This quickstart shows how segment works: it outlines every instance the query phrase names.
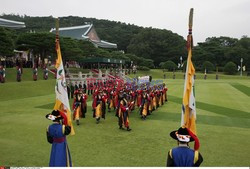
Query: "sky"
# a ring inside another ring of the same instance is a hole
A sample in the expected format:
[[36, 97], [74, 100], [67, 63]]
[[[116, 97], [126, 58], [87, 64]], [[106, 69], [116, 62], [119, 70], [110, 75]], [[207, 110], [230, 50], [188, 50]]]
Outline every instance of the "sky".
[[207, 37], [213, 37], [226, 36], [236, 38], [240, 38], [244, 35], [250, 36], [250, 0], [0, 0], [0, 14], [15, 14], [33, 16], [49, 16], [51, 15], [55, 17], [68, 16], [72, 15], [73, 16], [88, 17], [100, 19], [104, 19], [123, 22], [145, 27], [157, 28], [170, 30], [186, 38], [188, 31], [188, 17], [190, 8], [194, 8], [193, 33], [194, 43], [204, 42]]

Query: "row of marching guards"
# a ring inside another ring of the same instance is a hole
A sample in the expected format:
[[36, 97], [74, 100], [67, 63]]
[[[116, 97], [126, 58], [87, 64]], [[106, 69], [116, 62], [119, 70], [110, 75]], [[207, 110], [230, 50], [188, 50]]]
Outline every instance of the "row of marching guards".
[[[92, 97], [92, 104], [93, 118], [95, 118], [97, 124], [100, 122], [101, 118], [105, 119], [106, 109], [110, 112], [113, 108], [115, 113], [118, 118], [118, 123], [119, 129], [125, 129], [128, 131], [132, 130], [129, 125], [129, 114], [134, 110], [137, 105], [139, 113], [142, 120], [146, 120], [147, 116], [152, 114], [153, 111], [157, 109], [164, 104], [167, 100], [167, 90], [165, 84], [160, 84], [152, 86], [148, 85], [148, 86], [143, 85], [139, 86], [135, 86], [131, 87], [128, 83], [118, 87], [119, 86], [113, 85], [117, 83], [111, 83], [111, 86], [107, 83], [101, 87], [95, 86], [93, 90], [94, 90]], [[74, 96], [73, 109], [73, 120], [75, 120], [77, 125], [81, 124], [80, 123], [80, 118], [85, 118], [87, 111], [87, 102], [88, 96], [86, 93], [85, 89], [78, 88], [80, 89], [75, 90]]]

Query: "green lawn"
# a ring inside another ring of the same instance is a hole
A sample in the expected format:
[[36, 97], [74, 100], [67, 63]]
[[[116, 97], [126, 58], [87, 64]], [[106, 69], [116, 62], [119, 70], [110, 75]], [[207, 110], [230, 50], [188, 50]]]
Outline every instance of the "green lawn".
[[[132, 131], [128, 132], [119, 130], [114, 112], [107, 113], [107, 118], [97, 125], [92, 117], [91, 107], [91, 102], [89, 98], [87, 117], [80, 121], [80, 126], [74, 126], [76, 132], [76, 136], [68, 136], [68, 141], [73, 161], [74, 166], [165, 166], [167, 153], [170, 148], [176, 146], [176, 141], [170, 138], [169, 133], [180, 126], [181, 107], [184, 81], [181, 77], [176, 79], [168, 78], [165, 81], [169, 89], [168, 93], [169, 97], [169, 102], [156, 111], [145, 121], [140, 120], [137, 110], [132, 113], [130, 119]], [[217, 80], [208, 78], [207, 80], [197, 78], [195, 87], [197, 108], [197, 130], [201, 145], [200, 151], [204, 159], [202, 166], [250, 166], [250, 157], [248, 151], [250, 144], [249, 140], [250, 134], [250, 101], [249, 97], [250, 87], [250, 81], [248, 77], [230, 76], [222, 75], [226, 77]], [[48, 166], [51, 145], [47, 142], [45, 132], [46, 128], [51, 122], [45, 118], [46, 114], [51, 112], [55, 101], [54, 87], [55, 83], [55, 79], [32, 81], [32, 77], [19, 83], [8, 79], [7, 83], [0, 85], [0, 166]], [[162, 78], [159, 70], [152, 70], [153, 74], [153, 78]]]
[[[166, 75], [166, 79], [173, 79], [173, 72], [164, 72], [163, 70], [159, 69], [152, 69], [149, 71], [143, 71], [139, 70], [136, 75], [132, 74], [129, 75], [129, 77], [133, 78], [139, 76], [151, 75], [153, 78], [154, 79], [162, 79], [164, 78], [164, 74]], [[248, 76], [245, 75], [241, 77], [238, 75], [226, 75], [220, 72], [219, 73], [219, 79], [227, 79], [231, 80], [242, 79], [249, 79], [250, 81], [250, 76], [246, 77]], [[177, 71], [176, 73], [175, 71], [176, 79], [184, 79], [184, 72]], [[196, 79], [204, 79], [204, 73], [198, 72], [196, 72]], [[207, 74], [207, 80], [213, 80], [217, 77], [216, 76], [215, 74]]]

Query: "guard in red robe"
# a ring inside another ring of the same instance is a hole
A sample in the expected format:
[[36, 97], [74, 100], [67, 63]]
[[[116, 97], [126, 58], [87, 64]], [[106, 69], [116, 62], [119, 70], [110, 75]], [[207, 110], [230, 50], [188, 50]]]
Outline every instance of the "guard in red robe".
[[118, 112], [118, 121], [119, 129], [120, 129], [124, 130], [124, 126], [125, 127], [127, 131], [131, 131], [129, 120], [129, 114], [130, 110], [134, 103], [133, 101], [129, 106], [127, 99], [126, 101], [126, 94], [119, 94]]
[[0, 67], [0, 83], [5, 83], [5, 69], [1, 64]]
[[73, 116], [73, 120], [76, 120], [76, 124], [79, 125], [80, 123], [80, 116], [81, 118], [85, 117], [85, 113], [83, 116], [82, 106], [83, 108], [83, 104], [84, 100], [83, 102], [82, 91], [80, 90], [76, 90], [74, 94], [75, 98], [74, 96], [73, 107], [73, 112], [74, 110]]
[[105, 97], [103, 97], [102, 92], [103, 91], [99, 89], [99, 91], [95, 92], [94, 96], [92, 97], [94, 97], [92, 105], [93, 111], [93, 118], [97, 119], [96, 120], [97, 125], [99, 123], [101, 118], [104, 118], [105, 120], [105, 112], [103, 112], [102, 105], [104, 101], [105, 103]]
[[140, 107], [142, 99], [142, 91], [143, 90], [139, 89], [137, 91], [137, 107]]
[[168, 89], [165, 84], [164, 82], [163, 85], [163, 98], [166, 103], [168, 100], [167, 93]]

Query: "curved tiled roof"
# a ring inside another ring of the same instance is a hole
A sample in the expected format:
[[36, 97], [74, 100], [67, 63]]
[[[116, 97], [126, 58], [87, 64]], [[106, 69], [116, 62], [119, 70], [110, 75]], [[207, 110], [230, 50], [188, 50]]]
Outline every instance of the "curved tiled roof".
[[[99, 39], [99, 38], [92, 24], [87, 24], [89, 25], [85, 25], [69, 27], [59, 28], [59, 35], [65, 37], [70, 37], [75, 39], [79, 39], [88, 40], [94, 44], [95, 46], [105, 48], [117, 48], [117, 45], [113, 43], [107, 42]], [[57, 29], [53, 28], [49, 31], [55, 34], [56, 30]]]
[[[81, 26], [77, 26], [71, 27], [59, 28], [59, 32], [60, 36], [69, 37], [76, 39], [86, 39], [87, 37], [85, 36], [86, 34], [92, 26], [90, 25], [85, 25]], [[55, 33], [56, 31], [55, 27], [54, 29], [53, 27], [50, 31], [50, 32]]]

